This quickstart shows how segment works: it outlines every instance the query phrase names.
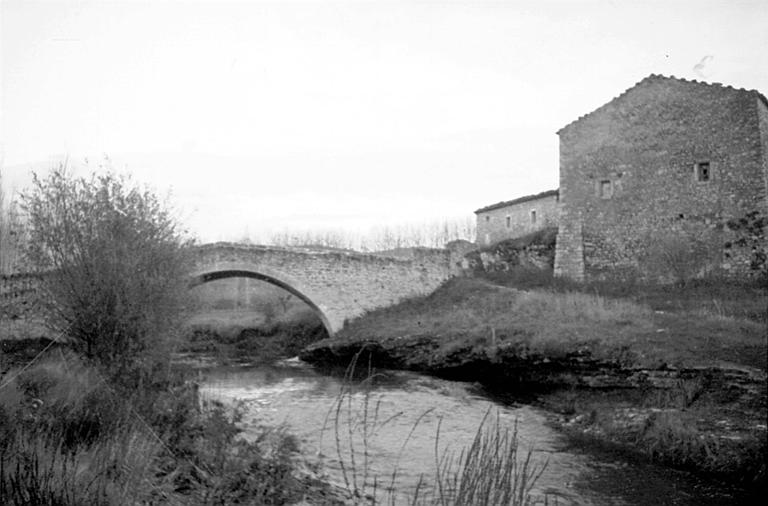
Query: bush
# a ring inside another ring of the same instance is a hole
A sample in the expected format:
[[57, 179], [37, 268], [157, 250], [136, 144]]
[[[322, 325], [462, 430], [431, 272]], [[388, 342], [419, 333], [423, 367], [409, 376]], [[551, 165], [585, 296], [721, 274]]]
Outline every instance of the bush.
[[156, 357], [170, 331], [178, 327], [178, 319], [186, 297], [186, 252], [189, 245], [169, 212], [152, 192], [135, 186], [128, 178], [109, 173], [82, 178], [72, 177], [63, 166], [41, 179], [34, 174], [32, 189], [22, 195], [22, 205], [28, 219], [29, 237], [26, 254], [32, 266], [42, 273], [42, 286], [50, 327], [71, 338], [78, 349], [118, 373], [140, 369]]

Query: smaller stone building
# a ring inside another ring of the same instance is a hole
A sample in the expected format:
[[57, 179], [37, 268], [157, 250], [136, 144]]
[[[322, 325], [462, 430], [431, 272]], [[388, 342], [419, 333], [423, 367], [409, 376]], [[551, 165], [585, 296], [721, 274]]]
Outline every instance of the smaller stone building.
[[501, 202], [475, 210], [477, 218], [477, 234], [476, 243], [482, 245], [490, 245], [506, 239], [517, 238], [545, 228], [558, 226], [558, 208], [559, 194], [558, 190], [550, 190], [538, 194], [521, 197], [513, 200]]

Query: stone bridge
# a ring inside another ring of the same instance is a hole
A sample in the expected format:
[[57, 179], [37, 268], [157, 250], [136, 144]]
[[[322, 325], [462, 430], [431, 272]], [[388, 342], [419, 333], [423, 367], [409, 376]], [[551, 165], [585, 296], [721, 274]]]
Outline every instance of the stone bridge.
[[249, 277], [263, 280], [281, 287], [300, 298], [313, 308], [331, 335], [342, 328], [346, 320], [359, 316], [368, 311], [394, 304], [406, 297], [429, 294], [455, 273], [451, 251], [434, 249], [413, 249], [407, 258], [396, 258], [363, 253], [247, 245], [228, 243], [214, 243], [197, 247], [194, 254], [193, 285], [228, 277]]
[[[306, 248], [287, 248], [226, 243], [214, 243], [194, 247], [191, 286], [227, 277], [248, 277], [263, 280], [283, 288], [306, 302], [318, 315], [331, 335], [339, 330], [347, 320], [361, 315], [367, 311], [391, 305], [407, 297], [429, 294], [455, 273], [456, 260], [448, 250], [417, 248], [410, 250], [405, 258], [329, 250], [314, 250]], [[35, 292], [41, 276], [19, 274], [0, 277], [0, 313], [10, 313], [7, 309], [16, 310], [34, 306]]]

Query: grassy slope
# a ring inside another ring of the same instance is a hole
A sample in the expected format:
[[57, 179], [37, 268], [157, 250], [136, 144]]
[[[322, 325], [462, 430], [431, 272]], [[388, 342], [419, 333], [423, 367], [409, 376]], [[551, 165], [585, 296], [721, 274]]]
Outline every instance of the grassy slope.
[[[662, 364], [683, 366], [714, 365], [725, 362], [765, 369], [765, 322], [732, 316], [703, 308], [678, 311], [654, 310], [652, 306], [628, 299], [565, 290], [552, 287], [521, 291], [480, 279], [470, 278], [455, 278], [428, 297], [412, 299], [392, 307], [372, 312], [352, 322], [337, 335], [338, 340], [384, 339], [413, 335], [429, 335], [438, 337], [440, 348], [450, 348], [466, 344], [494, 346], [509, 342], [527, 345], [531, 350], [559, 356], [587, 347], [596, 358], [619, 359], [631, 365], [652, 367]], [[753, 292], [744, 292], [754, 306]]]

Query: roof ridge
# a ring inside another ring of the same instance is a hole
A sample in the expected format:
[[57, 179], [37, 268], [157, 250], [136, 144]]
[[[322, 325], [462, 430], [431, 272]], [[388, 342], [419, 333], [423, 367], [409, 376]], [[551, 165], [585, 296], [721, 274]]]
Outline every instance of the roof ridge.
[[559, 188], [557, 189], [549, 190], [516, 198], [511, 200], [498, 202], [473, 211], [475, 214], [509, 206], [515, 204], [529, 201], [550, 196], [559, 195]]
[[761, 93], [755, 89], [735, 88], [731, 85], [727, 85], [717, 82], [711, 82], [701, 81], [679, 77], [673, 75], [667, 76], [660, 74], [651, 73], [633, 85], [627, 88], [618, 95], [587, 113], [581, 115], [564, 126], [555, 133], [559, 135], [564, 130], [572, 125], [593, 114], [622, 97], [646, 81], [655, 80], [661, 80], [674, 81], [727, 89], [740, 92], [753, 93], [757, 94], [758, 98], [764, 102], [768, 107], [768, 99]]

